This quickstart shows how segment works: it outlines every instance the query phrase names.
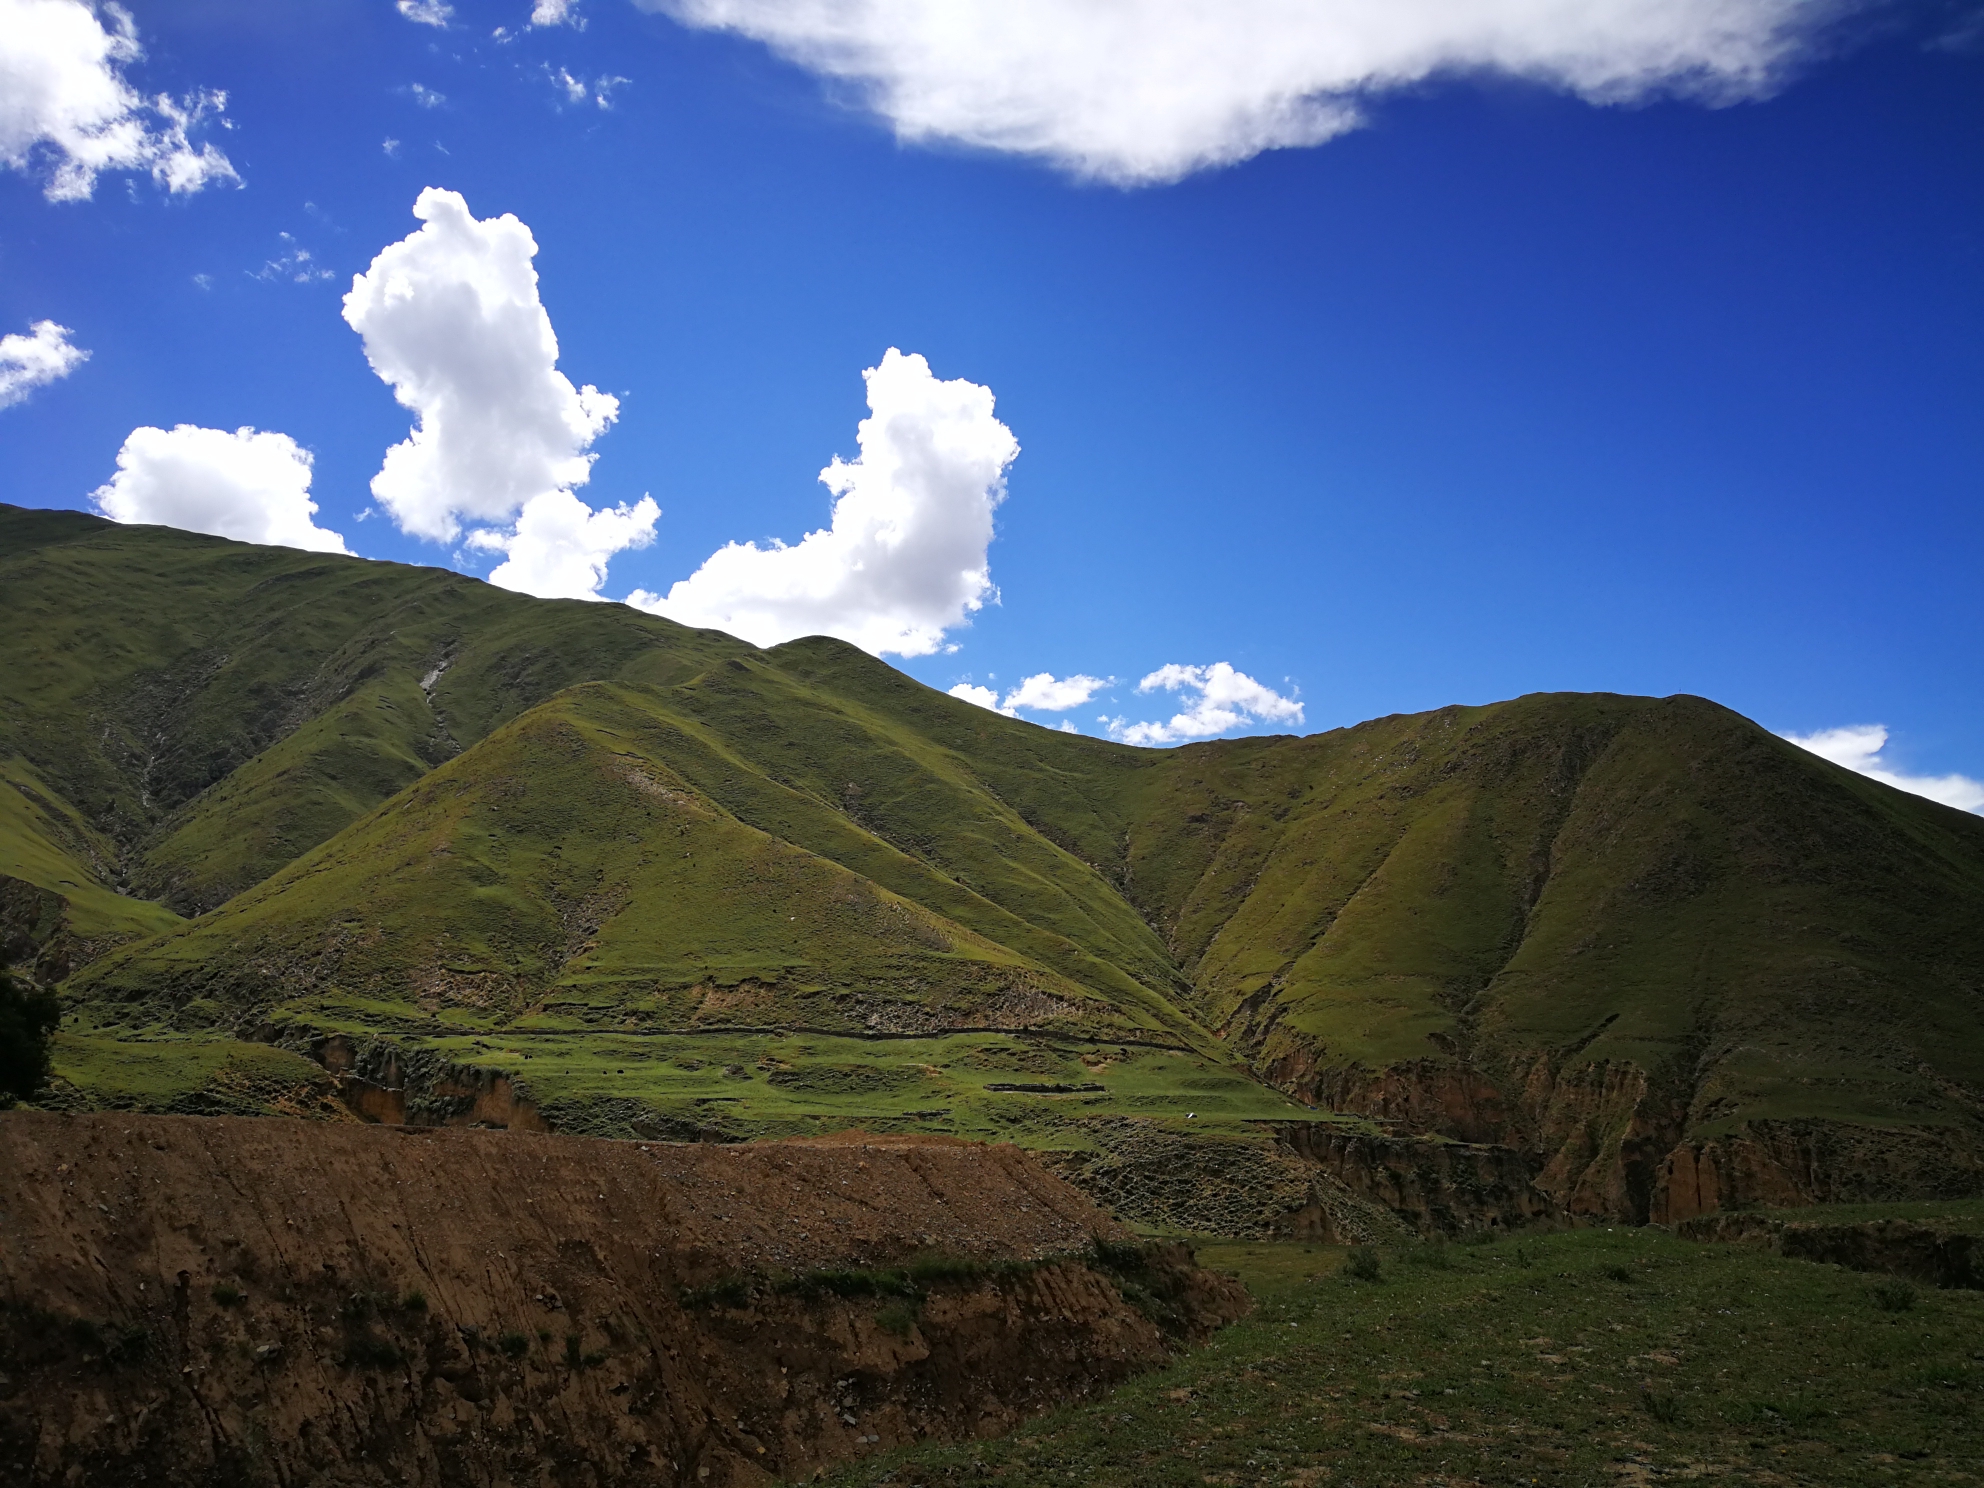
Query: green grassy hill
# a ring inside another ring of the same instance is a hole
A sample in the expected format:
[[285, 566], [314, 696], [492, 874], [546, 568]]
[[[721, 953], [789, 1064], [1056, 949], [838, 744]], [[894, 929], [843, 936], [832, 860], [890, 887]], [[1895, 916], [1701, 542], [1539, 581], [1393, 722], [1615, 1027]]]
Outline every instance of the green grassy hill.
[[1750, 1200], [1841, 1200], [1984, 1190], [1984, 822], [1841, 771], [1705, 700], [1555, 694], [1384, 720], [1326, 733], [1141, 750], [1046, 730], [938, 694], [847, 645], [817, 638], [765, 650], [610, 605], [528, 600], [455, 575], [0, 507], [0, 774], [0, 914], [74, 1008], [58, 1059], [63, 1101], [208, 1109], [316, 1109], [331, 1034], [360, 1051], [353, 1076], [402, 1078], [487, 1116], [497, 1079], [552, 1124], [596, 1132], [756, 1134], [856, 1125], [933, 1127], [1063, 1149], [1104, 1147], [1128, 1122], [1265, 1145], [1269, 1122], [1512, 1146], [1525, 1153], [1541, 1189], [1571, 1211], [1642, 1220]]

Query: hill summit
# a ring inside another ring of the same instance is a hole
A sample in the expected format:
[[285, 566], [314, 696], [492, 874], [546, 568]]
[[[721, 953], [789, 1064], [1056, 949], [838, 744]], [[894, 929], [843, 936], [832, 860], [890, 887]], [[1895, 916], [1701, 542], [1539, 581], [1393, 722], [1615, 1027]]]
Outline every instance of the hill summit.
[[1346, 1233], [1386, 1221], [1371, 1199], [1427, 1225], [1555, 1212], [1642, 1222], [1743, 1204], [1984, 1192], [1984, 821], [1843, 771], [1705, 699], [1559, 694], [1375, 720], [1349, 729], [1144, 750], [1038, 728], [936, 693], [847, 645], [817, 638], [766, 649], [612, 605], [528, 599], [452, 574], [0, 506], [0, 934], [67, 1005], [50, 1106], [298, 1114], [728, 1140], [860, 1128], [1018, 1140], [1151, 1222], [1232, 1231], [1305, 1221]]

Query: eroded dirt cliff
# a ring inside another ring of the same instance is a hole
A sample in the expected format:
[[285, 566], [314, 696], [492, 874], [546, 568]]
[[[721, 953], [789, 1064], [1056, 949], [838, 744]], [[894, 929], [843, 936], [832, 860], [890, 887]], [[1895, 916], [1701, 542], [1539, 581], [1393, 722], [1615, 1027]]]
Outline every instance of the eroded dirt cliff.
[[1238, 1287], [1196, 1269], [1183, 1247], [1138, 1247], [1098, 1208], [1017, 1150], [944, 1140], [859, 1137], [725, 1147], [599, 1141], [554, 1135], [248, 1119], [15, 1113], [0, 1121], [0, 1481], [25, 1484], [762, 1484], [916, 1437], [993, 1434], [1043, 1407], [1100, 1390], [1245, 1309]]

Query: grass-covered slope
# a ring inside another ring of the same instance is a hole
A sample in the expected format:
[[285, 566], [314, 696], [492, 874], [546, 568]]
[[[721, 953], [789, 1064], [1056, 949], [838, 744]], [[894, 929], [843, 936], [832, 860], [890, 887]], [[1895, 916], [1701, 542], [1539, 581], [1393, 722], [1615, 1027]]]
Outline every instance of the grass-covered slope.
[[99, 878], [187, 913], [210, 908], [262, 879], [498, 725], [572, 683], [608, 677], [668, 681], [751, 647], [715, 632], [698, 632], [618, 606], [531, 600], [449, 572], [243, 544], [163, 528], [122, 526], [81, 514], [0, 506], [0, 758], [16, 757], [101, 843]]
[[94, 1041], [70, 1044], [70, 1084], [114, 1100], [112, 1043], [339, 1033], [382, 1037], [520, 1079], [559, 1121], [641, 1131], [642, 1110], [736, 1133], [878, 1119], [1063, 1140], [1069, 1119], [1284, 1117], [1293, 1108], [1245, 1073], [1315, 1105], [1411, 1131], [1524, 1148], [1544, 1188], [1575, 1210], [1642, 1218], [1752, 1199], [1870, 1198], [1984, 1186], [1984, 822], [1849, 774], [1704, 700], [1556, 694], [1376, 721], [1327, 733], [1141, 750], [1038, 728], [941, 695], [847, 645], [817, 638], [765, 650], [607, 605], [528, 600], [455, 575], [0, 508], [0, 768], [15, 785], [0, 819], [5, 929], [59, 908], [83, 968], [67, 986]]
[[[807, 814], [808, 798], [751, 803], [785, 830], [775, 835], [738, 817], [673, 761], [722, 768], [686, 745], [665, 691], [601, 683], [572, 688], [500, 730], [256, 888], [170, 934], [105, 956], [74, 980], [78, 996], [142, 1007], [170, 1021], [196, 1006], [202, 1016], [235, 1024], [308, 1019], [327, 1025], [397, 1010], [411, 1028], [428, 1024], [643, 1029], [741, 1025], [925, 1034], [962, 1028], [1043, 1028], [1080, 1036], [1188, 1042], [1197, 1031], [1169, 1005], [1135, 985], [1085, 985], [1023, 954], [1038, 932], [853, 825], [790, 820]], [[1005, 945], [884, 885], [888, 878], [1007, 932]]]

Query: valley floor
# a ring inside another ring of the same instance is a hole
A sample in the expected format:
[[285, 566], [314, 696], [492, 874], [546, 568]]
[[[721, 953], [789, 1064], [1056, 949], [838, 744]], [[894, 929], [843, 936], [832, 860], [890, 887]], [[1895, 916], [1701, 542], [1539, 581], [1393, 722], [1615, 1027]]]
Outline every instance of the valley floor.
[[960, 1481], [1140, 1488], [1199, 1485], [1632, 1485], [1661, 1481], [1820, 1485], [1984, 1483], [1984, 1292], [1922, 1289], [1888, 1278], [1781, 1258], [1746, 1246], [1688, 1243], [1656, 1230], [1581, 1230], [1474, 1246], [1422, 1245], [1382, 1253], [1380, 1281], [1354, 1279], [1343, 1248], [1280, 1243], [1202, 1244], [1201, 1262], [1240, 1274], [1260, 1306], [1205, 1346], [1099, 1400], [1040, 1419], [1002, 1440], [901, 1450], [845, 1468], [831, 1483], [909, 1488]]

